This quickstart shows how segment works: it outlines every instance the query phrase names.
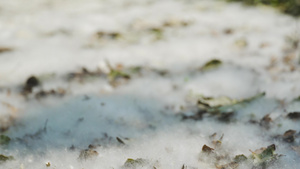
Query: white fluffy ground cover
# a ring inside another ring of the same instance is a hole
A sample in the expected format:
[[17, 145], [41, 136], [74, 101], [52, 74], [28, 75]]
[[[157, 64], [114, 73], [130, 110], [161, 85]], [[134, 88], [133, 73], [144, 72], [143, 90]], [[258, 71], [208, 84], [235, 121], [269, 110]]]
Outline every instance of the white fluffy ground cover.
[[[299, 111], [300, 103], [297, 99], [300, 94], [300, 86], [299, 47], [300, 31], [299, 19], [284, 15], [266, 7], [249, 8], [236, 4], [229, 4], [222, 1], [202, 0], [66, 0], [11, 0], [0, 0], [0, 135], [9, 137], [11, 141], [0, 143], [0, 155], [13, 156], [12, 160], [5, 160], [0, 156], [0, 168], [38, 169], [43, 168], [69, 169], [118, 168], [146, 168], [195, 169], [218, 168], [222, 165], [230, 163], [236, 155], [243, 154], [248, 157], [257, 149], [276, 144], [276, 154], [282, 154], [278, 159], [264, 167], [260, 164], [254, 168], [297, 169], [300, 165], [300, 130], [299, 119], [288, 119], [288, 113]], [[238, 100], [254, 96], [265, 91], [264, 96], [230, 109], [235, 113], [226, 120], [215, 115], [207, 113], [201, 118], [193, 118], [200, 109], [196, 102], [203, 97], [227, 97]], [[24, 89], [26, 80], [33, 75], [40, 81], [38, 86], [32, 87], [32, 91]], [[223, 63], [218, 67], [203, 71], [203, 65], [213, 59], [218, 59]], [[285, 142], [282, 135], [288, 130], [295, 130], [293, 142]], [[253, 168], [255, 162], [246, 162], [230, 168]], [[126, 160], [142, 158], [143, 162], [131, 165], [125, 164]], [[214, 148], [213, 155], [202, 151], [203, 144]], [[212, 142], [220, 139], [222, 145], [216, 146]], [[269, 120], [261, 120], [269, 114]], [[216, 137], [209, 137], [216, 132]], [[216, 153], [220, 159], [215, 158]]]

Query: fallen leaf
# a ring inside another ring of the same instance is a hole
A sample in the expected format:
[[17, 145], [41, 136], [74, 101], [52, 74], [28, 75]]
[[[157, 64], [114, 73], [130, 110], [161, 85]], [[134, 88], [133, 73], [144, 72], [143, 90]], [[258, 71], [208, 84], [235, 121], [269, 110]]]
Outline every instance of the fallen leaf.
[[206, 145], [203, 145], [202, 150], [202, 152], [209, 153], [213, 152], [214, 149]]
[[210, 70], [215, 69], [222, 65], [222, 61], [221, 61], [217, 59], [212, 59], [214, 60], [211, 60], [206, 63], [205, 64], [205, 65], [200, 68], [200, 71], [206, 71]]
[[296, 131], [294, 130], [289, 130], [285, 132], [282, 139], [283, 139], [283, 141], [290, 143], [294, 142], [295, 138]]

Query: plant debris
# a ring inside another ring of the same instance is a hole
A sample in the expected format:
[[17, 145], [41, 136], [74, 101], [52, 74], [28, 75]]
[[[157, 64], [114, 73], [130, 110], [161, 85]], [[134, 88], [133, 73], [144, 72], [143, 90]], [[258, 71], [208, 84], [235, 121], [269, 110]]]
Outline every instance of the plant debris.
[[296, 131], [294, 130], [289, 130], [285, 132], [283, 136], [283, 141], [290, 143], [294, 142], [295, 141], [295, 137]]
[[264, 149], [264, 147], [254, 151], [250, 157], [253, 161], [254, 166], [258, 166], [267, 167], [269, 165], [270, 165], [276, 161], [280, 156], [281, 155], [275, 154], [276, 146], [273, 144]]
[[200, 71], [206, 71], [218, 68], [219, 67], [222, 65], [222, 61], [217, 59], [212, 59], [214, 60], [211, 60], [205, 63], [204, 66], [203, 65], [200, 69]]
[[86, 160], [94, 158], [98, 156], [100, 154], [95, 150], [93, 149], [96, 147], [91, 146], [90, 145], [88, 149], [83, 149], [85, 150], [80, 151], [79, 159], [82, 160]]
[[221, 165], [216, 165], [216, 168], [219, 169], [235, 169], [240, 165], [236, 162], [232, 162], [227, 164]]
[[5, 145], [9, 144], [9, 143], [11, 140], [8, 136], [2, 135], [0, 135], [0, 147], [1, 145]]
[[159, 40], [163, 38], [163, 29], [158, 27], [153, 27], [155, 28], [150, 28], [149, 31], [150, 32], [155, 36], [155, 40]]
[[50, 162], [47, 162], [46, 165], [46, 167], [50, 167], [51, 166]]
[[122, 72], [123, 68], [123, 65], [119, 65], [115, 68], [112, 67], [108, 61], [106, 61], [106, 63], [109, 69], [109, 73], [107, 75], [107, 79], [108, 79], [110, 84], [115, 87], [119, 85], [122, 80], [128, 81], [127, 80], [131, 79], [131, 77], [127, 72], [126, 74], [123, 70]]
[[[281, 155], [275, 154], [275, 148], [276, 150], [274, 143], [266, 148], [264, 148], [264, 147], [254, 151], [249, 157], [247, 157], [243, 154], [237, 155], [232, 159], [228, 153], [229, 152], [225, 152], [220, 149], [214, 149], [205, 145], [202, 148], [202, 152], [205, 153], [210, 156], [201, 157], [201, 159], [205, 161], [209, 160], [210, 161], [214, 164], [217, 169], [234, 169], [238, 168], [240, 164], [245, 162], [249, 165], [250, 165], [254, 166], [251, 168], [265, 168], [269, 166], [275, 162]], [[224, 160], [227, 161], [231, 161], [231, 162], [224, 164]], [[214, 138], [216, 134], [213, 134], [210, 138]]]
[[169, 71], [167, 70], [153, 69], [149, 69], [160, 76], [165, 76], [169, 74]]
[[287, 117], [294, 120], [300, 120], [300, 112], [292, 112], [288, 114]]
[[187, 119], [196, 120], [202, 120], [203, 119], [203, 115], [209, 112], [205, 111], [207, 110], [199, 109], [195, 114], [191, 115], [187, 115], [183, 114], [182, 116], [182, 120], [189, 120]]
[[217, 97], [217, 98], [201, 96], [198, 97], [198, 106], [205, 109], [218, 109], [220, 110], [225, 108], [226, 107], [232, 107], [235, 105], [248, 103], [252, 101], [260, 98], [264, 96], [266, 94], [264, 93], [260, 93], [256, 95], [255, 96], [243, 99], [238, 100], [223, 96], [224, 97]]
[[202, 152], [208, 153], [212, 153], [214, 149], [206, 145], [203, 145], [202, 150]]
[[125, 163], [124, 162], [123, 168], [130, 169], [136, 169], [149, 165], [149, 161], [145, 159], [141, 158], [134, 159], [128, 158]]
[[25, 134], [22, 138], [17, 138], [17, 142], [18, 141], [21, 143], [27, 145], [25, 146], [29, 146], [32, 141], [32, 140], [36, 139], [37, 140], [41, 139], [43, 135], [44, 135], [48, 132], [47, 131], [48, 118], [45, 122], [44, 126], [45, 127], [41, 128], [34, 133], [32, 134], [28, 134], [30, 133]]
[[63, 97], [66, 93], [66, 91], [64, 89], [60, 88], [59, 88], [56, 90], [53, 89], [48, 91], [42, 90], [40, 91], [35, 94], [35, 98], [38, 99], [44, 98], [48, 96], [52, 96]]
[[213, 117], [216, 117], [219, 121], [224, 122], [232, 122], [236, 111], [241, 108], [246, 104], [258, 99], [264, 96], [266, 94], [264, 93], [260, 93], [256, 95], [255, 96], [243, 99], [238, 100], [229, 98], [230, 97], [217, 97], [217, 98], [201, 96], [201, 95], [196, 98], [198, 98], [198, 102], [197, 103], [198, 109], [196, 113], [192, 115], [187, 115], [183, 114], [182, 116], [182, 120], [192, 119], [195, 120], [202, 120], [203, 116], [206, 114], [208, 114]]
[[99, 31], [97, 32], [96, 32], [95, 36], [97, 37], [95, 38], [102, 39], [109, 39], [114, 40], [119, 38], [122, 37], [121, 33], [117, 32], [109, 32]]
[[230, 28], [227, 28], [223, 30], [223, 33], [227, 35], [233, 34], [234, 32], [234, 30]]
[[273, 138], [278, 139], [283, 141], [287, 143], [293, 143], [295, 141], [296, 135], [296, 130], [288, 130], [282, 135], [278, 135]]
[[260, 126], [265, 127], [263, 128], [269, 129], [270, 127], [270, 123], [273, 121], [269, 114], [265, 115], [260, 121]]
[[14, 160], [14, 157], [12, 156], [6, 156], [2, 154], [0, 154], [0, 164], [3, 162], [10, 160]]
[[23, 88], [23, 93], [26, 94], [31, 93], [33, 88], [39, 86], [40, 84], [40, 82], [38, 78], [34, 76], [32, 76], [27, 79]]
[[217, 119], [222, 122], [230, 122], [233, 118], [235, 113], [233, 112], [225, 112], [218, 114]]
[[241, 2], [246, 5], [266, 5], [274, 7], [278, 9], [284, 13], [297, 17], [298, 16], [300, 16], [300, 5], [299, 1], [295, 0], [228, 0], [226, 1], [233, 2]]
[[243, 162], [247, 160], [247, 157], [245, 155], [241, 154], [242, 155], [236, 155], [233, 160], [234, 160], [234, 162], [238, 163]]
[[110, 81], [114, 81], [118, 79], [119, 78], [130, 79], [130, 75], [119, 70], [113, 69], [111, 69], [110, 74], [109, 72], [108, 77]]
[[[11, 4], [16, 10], [9, 9], [10, 5], [0, 7], [4, 17], [4, 27], [1, 35], [8, 44], [16, 44], [21, 50], [16, 52], [0, 54], [3, 64], [0, 73], [0, 149], [0, 162], [17, 157], [17, 162], [7, 162], [3, 168], [92, 168], [161, 169], [176, 168], [189, 169], [206, 168], [229, 169], [246, 168], [259, 169], [284, 167], [289, 168], [298, 168], [299, 141], [298, 112], [285, 112], [299, 109], [300, 102], [290, 102], [299, 90], [297, 74], [300, 69], [298, 51], [300, 43], [293, 19], [264, 9], [248, 9], [244, 12], [245, 8], [217, 1], [173, 0], [166, 1], [154, 0], [145, 1], [129, 0], [124, 2], [91, 0], [87, 3], [80, 1], [73, 2], [57, 1], [44, 4], [29, 5], [34, 14], [26, 17], [24, 22], [17, 22], [28, 9], [24, 2]], [[244, 149], [260, 144], [267, 144], [273, 141], [282, 144], [281, 150], [287, 154], [277, 166], [279, 159], [274, 145], [260, 149], [251, 153]], [[60, 18], [58, 22], [37, 22], [48, 16], [50, 21]], [[269, 97], [264, 98], [264, 93], [255, 92], [266, 88]], [[41, 56], [48, 57], [55, 55], [48, 64]], [[158, 158], [162, 165], [158, 167], [152, 158]], [[295, 31], [284, 44], [284, 36]], [[87, 45], [99, 45], [99, 48], [83, 48]], [[49, 118], [49, 126], [44, 125], [40, 123]], [[266, 62], [274, 58], [269, 70]], [[280, 135], [274, 139], [273, 133], [279, 131]], [[255, 126], [248, 123], [250, 118], [255, 122]], [[112, 64], [106, 63], [102, 58], [107, 58]], [[25, 80], [18, 84], [18, 76]], [[21, 75], [33, 73], [32, 77]], [[193, 94], [202, 91], [202, 96]], [[38, 65], [33, 70], [31, 65]], [[195, 24], [187, 28], [193, 21]], [[245, 24], [245, 18], [250, 21]], [[164, 11], [157, 13], [157, 9]], [[181, 17], [172, 19], [167, 17]]]
[[[217, 148], [221, 146], [223, 137], [224, 137], [224, 134], [222, 134], [222, 136], [217, 140], [213, 140], [212, 143], [213, 144], [215, 148]], [[212, 140], [216, 135], [216, 133], [215, 133], [209, 137], [211, 138]]]
[[182, 20], [172, 19], [168, 19], [170, 20], [166, 20], [163, 24], [164, 27], [176, 27], [180, 26], [185, 27], [191, 24], [191, 22], [189, 21]]
[[84, 67], [78, 72], [70, 73], [67, 75], [67, 80], [71, 81], [72, 80], [77, 80], [81, 82], [82, 82], [86, 79], [89, 78], [100, 77], [105, 74], [99, 69], [98, 69], [95, 71], [91, 71]]
[[125, 142], [121, 139], [118, 137], [116, 137], [116, 140], [121, 144], [125, 145]]
[[9, 52], [13, 50], [12, 48], [4, 47], [0, 47], [0, 53]]

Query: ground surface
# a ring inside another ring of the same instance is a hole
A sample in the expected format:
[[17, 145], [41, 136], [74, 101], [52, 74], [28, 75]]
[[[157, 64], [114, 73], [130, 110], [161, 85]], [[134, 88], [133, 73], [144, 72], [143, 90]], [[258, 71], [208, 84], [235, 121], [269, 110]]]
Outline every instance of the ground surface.
[[[299, 119], [300, 72], [299, 61], [299, 20], [279, 13], [268, 7], [247, 8], [237, 4], [228, 4], [220, 1], [202, 0], [144, 0], [62, 0], [52, 1], [48, 0], [12, 1], [0, 0], [0, 127], [1, 131], [0, 144], [0, 168], [29, 168], [34, 169], [47, 168], [158, 168], [256, 168], [284, 168], [295, 169], [300, 166], [299, 134], [300, 130]], [[255, 150], [269, 146], [270, 153], [263, 154]], [[233, 158], [243, 153], [248, 159], [242, 162]], [[273, 152], [272, 143], [277, 147]]]

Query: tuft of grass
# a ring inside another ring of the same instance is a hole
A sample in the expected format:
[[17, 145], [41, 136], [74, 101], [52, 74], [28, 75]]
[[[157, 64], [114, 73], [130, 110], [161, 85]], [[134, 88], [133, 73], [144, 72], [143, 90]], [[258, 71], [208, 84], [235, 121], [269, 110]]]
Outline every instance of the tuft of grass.
[[284, 13], [291, 15], [295, 17], [299, 17], [300, 15], [300, 0], [226, 0], [229, 2], [241, 2], [246, 5], [265, 5], [274, 7], [278, 9]]

